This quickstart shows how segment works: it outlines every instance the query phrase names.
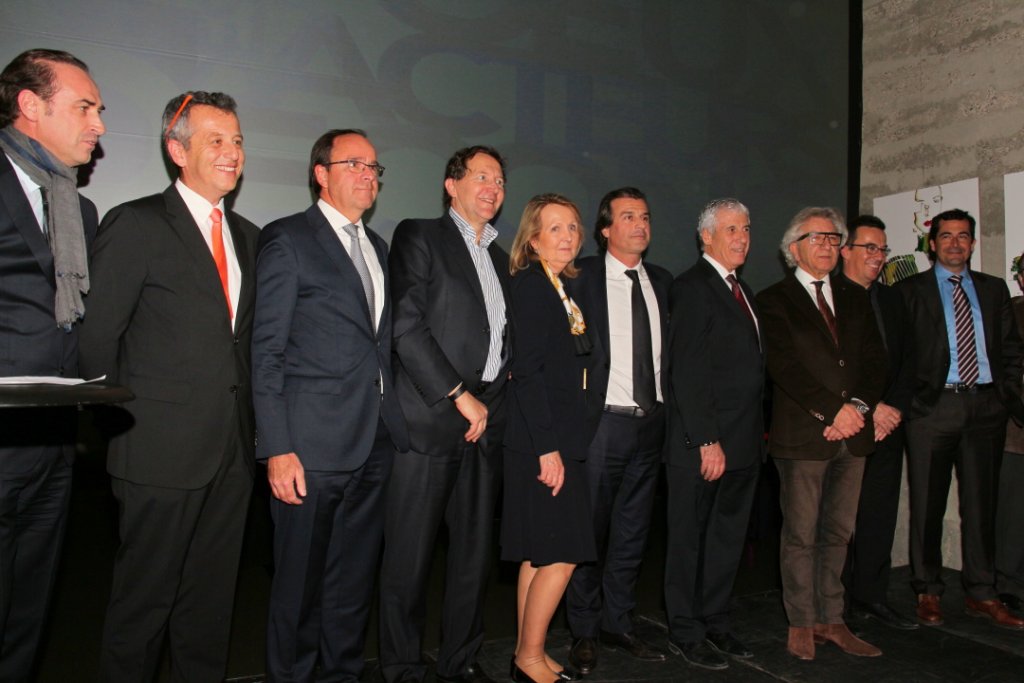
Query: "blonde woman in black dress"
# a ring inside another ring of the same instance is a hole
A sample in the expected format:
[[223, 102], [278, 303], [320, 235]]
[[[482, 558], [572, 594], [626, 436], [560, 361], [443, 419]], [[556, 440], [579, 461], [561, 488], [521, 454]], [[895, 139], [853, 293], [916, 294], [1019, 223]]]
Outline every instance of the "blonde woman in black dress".
[[574, 676], [544, 652], [549, 623], [577, 563], [596, 560], [596, 553], [583, 463], [587, 447], [584, 426], [590, 346], [582, 313], [567, 291], [567, 282], [577, 274], [573, 262], [584, 238], [577, 206], [561, 195], [547, 194], [531, 198], [524, 211], [510, 256], [513, 339], [509, 420], [504, 443], [504, 504], [501, 539], [503, 560], [521, 562], [517, 595], [518, 635], [511, 676], [522, 683], [556, 683]]

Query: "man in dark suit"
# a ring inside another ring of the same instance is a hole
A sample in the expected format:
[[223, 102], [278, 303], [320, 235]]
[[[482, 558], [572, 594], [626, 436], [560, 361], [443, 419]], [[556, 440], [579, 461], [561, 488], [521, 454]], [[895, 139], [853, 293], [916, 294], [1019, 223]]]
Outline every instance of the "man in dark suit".
[[165, 151], [180, 171], [177, 181], [163, 192], [115, 207], [104, 217], [92, 253], [92, 288], [81, 338], [81, 367], [88, 376], [105, 375], [132, 390], [137, 397], [107, 423], [117, 433], [110, 442], [107, 467], [119, 506], [120, 545], [115, 560], [112, 589], [103, 632], [100, 672], [103, 681], [150, 681], [155, 676], [165, 634], [169, 636], [172, 676], [180, 681], [219, 680], [225, 672], [236, 575], [252, 481], [253, 420], [249, 379], [257, 227], [225, 207], [224, 198], [234, 189], [243, 170], [244, 154], [234, 99], [224, 94], [195, 91], [177, 96], [166, 105], [161, 125]]
[[769, 450], [779, 471], [783, 522], [780, 557], [784, 604], [790, 625], [786, 649], [803, 661], [815, 658], [815, 642], [831, 641], [847, 653], [862, 656], [879, 656], [882, 651], [853, 635], [843, 621], [844, 591], [840, 578], [853, 532], [865, 457], [874, 450], [874, 431], [864, 425], [883, 394], [886, 365], [885, 352], [866, 291], [835, 287], [829, 273], [835, 268], [847, 229], [836, 209], [811, 207], [796, 213], [779, 248], [793, 272], [757, 295], [768, 370], [774, 384]]
[[850, 612], [856, 616], [875, 619], [891, 627], [904, 630], [915, 630], [918, 625], [889, 607], [887, 599], [891, 566], [891, 550], [895, 532], [901, 489], [905, 439], [902, 419], [909, 409], [911, 390], [908, 356], [911, 348], [906, 344], [906, 315], [901, 296], [893, 289], [877, 282], [889, 252], [884, 223], [874, 215], [859, 216], [850, 223], [848, 242], [840, 249], [843, 262], [842, 274], [835, 279], [837, 286], [867, 290], [875, 320], [887, 351], [888, 370], [884, 395], [872, 412], [872, 424], [866, 428], [874, 430], [876, 445], [874, 453], [866, 458], [854, 534], [849, 548], [844, 583], [849, 594]]
[[484, 639], [482, 610], [488, 569], [493, 560], [494, 507], [499, 489], [509, 345], [506, 332], [509, 270], [507, 254], [496, 242], [497, 231], [491, 224], [505, 197], [505, 162], [496, 149], [479, 145], [458, 150], [446, 164], [443, 196], [446, 214], [438, 219], [405, 219], [395, 229], [390, 259], [394, 307], [394, 338], [396, 390], [409, 426], [411, 451], [397, 454], [386, 503], [385, 546], [380, 589], [380, 662], [385, 681], [422, 680], [427, 672], [421, 656], [427, 583], [441, 521], [447, 525], [449, 540], [437, 677], [443, 681], [490, 681], [475, 660]]
[[729, 665], [723, 655], [743, 659], [754, 655], [732, 632], [729, 616], [729, 602], [747, 531], [764, 452], [763, 398], [764, 363], [753, 293], [738, 277], [737, 270], [744, 264], [750, 245], [750, 211], [735, 198], [710, 201], [701, 214], [697, 230], [703, 247], [703, 258], [675, 280], [671, 291], [669, 440], [667, 452], [668, 530], [665, 589], [670, 645], [692, 664], [709, 669], [724, 669]]
[[975, 219], [963, 210], [953, 209], [934, 216], [929, 233], [929, 248], [935, 264], [932, 269], [901, 282], [899, 288], [907, 308], [912, 350], [913, 398], [907, 423], [908, 463], [911, 521], [910, 553], [913, 589], [918, 594], [917, 617], [924, 626], [944, 623], [939, 599], [943, 593], [941, 545], [943, 522], [952, 470], [956, 467], [959, 492], [963, 564], [962, 575], [968, 615], [990, 619], [996, 626], [1024, 630], [1024, 620], [1012, 615], [996, 597], [994, 557], [995, 497], [1008, 413], [1024, 419], [1021, 395], [1022, 350], [1005, 281], [968, 269], [975, 242]]
[[574, 641], [569, 656], [572, 666], [587, 674], [598, 665], [598, 642], [646, 661], [665, 661], [665, 653], [637, 637], [630, 615], [636, 603], [635, 590], [647, 537], [664, 441], [664, 349], [668, 328], [668, 291], [672, 276], [665, 270], [641, 259], [651, 240], [650, 215], [645, 195], [637, 188], [627, 187], [609, 191], [600, 203], [594, 232], [601, 255], [579, 260], [580, 277], [569, 285], [591, 329], [598, 361], [588, 384], [597, 398], [588, 405], [591, 437], [586, 464], [598, 559], [597, 563], [577, 566], [566, 593], [567, 615]]
[[[88, 163], [103, 131], [101, 95], [85, 64], [67, 52], [32, 49], [17, 56], [0, 74], [0, 317], [0, 376], [78, 376], [78, 320], [83, 313], [82, 293], [89, 290], [85, 248], [96, 232], [97, 214], [94, 204], [77, 193], [77, 166]], [[73, 408], [59, 409], [5, 409], [0, 412], [0, 681], [31, 681], [64, 534], [74, 452], [76, 413]]]
[[362, 670], [364, 638], [382, 536], [384, 491], [395, 448], [407, 449], [406, 427], [393, 388], [391, 368], [391, 303], [387, 281], [387, 249], [384, 240], [366, 228], [362, 215], [374, 205], [384, 168], [378, 164], [375, 149], [361, 130], [329, 130], [313, 144], [308, 180], [319, 201], [304, 212], [275, 221], [261, 232], [257, 269], [257, 296], [253, 338], [253, 381], [258, 435], [257, 460], [265, 461], [273, 498], [275, 572], [271, 589], [267, 645], [268, 681], [357, 680]]

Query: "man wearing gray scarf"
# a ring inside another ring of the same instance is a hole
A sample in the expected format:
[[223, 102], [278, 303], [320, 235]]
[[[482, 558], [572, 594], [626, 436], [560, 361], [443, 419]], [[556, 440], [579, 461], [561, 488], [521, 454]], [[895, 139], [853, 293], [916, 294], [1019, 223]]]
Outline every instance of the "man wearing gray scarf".
[[[67, 52], [36, 49], [19, 54], [0, 74], [0, 376], [78, 376], [78, 322], [84, 314], [82, 296], [89, 288], [85, 246], [96, 232], [97, 212], [91, 201], [78, 195], [76, 167], [88, 163], [103, 132], [101, 95], [85, 64]], [[74, 408], [23, 408], [0, 410], [0, 681], [30, 681], [64, 534], [71, 483], [76, 418]]]

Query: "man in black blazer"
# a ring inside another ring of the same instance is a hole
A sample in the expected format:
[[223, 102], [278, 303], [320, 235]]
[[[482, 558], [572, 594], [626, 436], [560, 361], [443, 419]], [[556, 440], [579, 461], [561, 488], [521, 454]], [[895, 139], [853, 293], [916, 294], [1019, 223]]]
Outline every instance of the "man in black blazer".
[[380, 665], [386, 681], [423, 680], [427, 670], [421, 655], [428, 578], [440, 524], [447, 524], [449, 538], [440, 645], [435, 675], [442, 681], [490, 680], [475, 661], [484, 639], [482, 610], [488, 569], [493, 560], [494, 505], [499, 491], [509, 344], [506, 329], [509, 271], [507, 253], [496, 243], [497, 231], [491, 224], [505, 197], [505, 161], [497, 151], [484, 145], [459, 149], [446, 164], [443, 195], [446, 214], [438, 219], [404, 219], [394, 232], [390, 261], [394, 308], [394, 339], [396, 391], [408, 422], [411, 450], [396, 455], [386, 503], [385, 546], [380, 588]]
[[[77, 166], [88, 163], [104, 129], [100, 93], [85, 64], [67, 52], [31, 49], [14, 58], [0, 76], [0, 289], [0, 376], [78, 376], [78, 318], [83, 310], [81, 294], [89, 289], [85, 246], [95, 235], [98, 214], [92, 202], [77, 194]], [[5, 409], [0, 412], [0, 681], [30, 681], [62, 545], [71, 486], [76, 418], [75, 409]], [[62, 288], [56, 269], [86, 276], [72, 287]], [[64, 253], [78, 255], [77, 263], [63, 259], [63, 268], [55, 268], [55, 254], [63, 248]], [[60, 199], [64, 210], [48, 210], [48, 202]]]
[[874, 215], [859, 216], [850, 223], [848, 240], [841, 250], [842, 274], [835, 278], [838, 287], [867, 290], [875, 320], [887, 352], [888, 370], [884, 395], [872, 412], [872, 424], [866, 428], [874, 430], [876, 445], [874, 453], [866, 458], [853, 539], [849, 547], [844, 582], [848, 592], [851, 613], [862, 618], [873, 618], [891, 627], [904, 630], [916, 630], [917, 624], [890, 608], [887, 598], [891, 565], [891, 550], [895, 532], [901, 489], [905, 439], [902, 417], [908, 413], [911, 396], [909, 348], [906, 338], [906, 314], [900, 294], [892, 288], [877, 282], [889, 252], [884, 223]]
[[878, 656], [882, 651], [852, 634], [844, 622], [844, 590], [840, 578], [854, 526], [865, 457], [874, 450], [874, 430], [865, 427], [883, 392], [886, 368], [885, 352], [866, 291], [834, 286], [830, 272], [835, 268], [846, 232], [842, 216], [833, 208], [809, 207], [795, 214], [779, 248], [793, 272], [757, 295], [767, 366], [774, 385], [769, 450], [779, 471], [783, 521], [780, 556], [784, 603], [789, 623], [787, 650], [800, 659], [809, 660], [815, 657], [815, 642], [831, 641], [847, 653], [862, 656]]
[[243, 170], [244, 154], [235, 101], [226, 94], [197, 91], [178, 95], [167, 104], [161, 121], [164, 149], [181, 174], [166, 191], [117, 206], [104, 217], [92, 253], [92, 289], [81, 337], [81, 367], [88, 376], [103, 375], [132, 389], [136, 399], [112, 416], [106, 427], [116, 432], [109, 445], [107, 467], [119, 506], [120, 537], [102, 641], [100, 676], [103, 681], [149, 681], [155, 677], [165, 633], [168, 637], [174, 680], [220, 680], [225, 674], [236, 575], [252, 481], [253, 420], [250, 387], [250, 341], [255, 286], [254, 265], [258, 228], [225, 207], [224, 198], [234, 189]]
[[645, 195], [637, 188], [627, 187], [609, 191], [600, 202], [594, 234], [601, 255], [579, 260], [580, 276], [569, 285], [590, 327], [596, 361], [588, 385], [596, 399], [589, 404], [590, 437], [586, 465], [598, 558], [597, 563], [577, 566], [566, 593], [567, 616], [573, 637], [569, 658], [571, 665], [586, 674], [598, 665], [598, 641], [645, 661], [664, 661], [665, 653], [637, 637], [630, 614], [635, 605], [635, 588], [646, 543], [664, 441], [664, 410], [665, 342], [668, 330], [668, 289], [672, 279], [668, 271], [641, 259], [651, 240], [650, 214]]
[[313, 144], [309, 167], [310, 186], [320, 197], [308, 210], [273, 222], [261, 232], [257, 266], [257, 295], [253, 337], [253, 382], [258, 435], [257, 460], [266, 461], [274, 523], [274, 569], [267, 633], [267, 674], [270, 681], [356, 680], [363, 669], [363, 646], [383, 528], [384, 488], [391, 470], [394, 449], [408, 448], [404, 421], [393, 387], [391, 367], [391, 305], [387, 277], [387, 249], [384, 240], [364, 226], [363, 215], [375, 202], [384, 168], [377, 163], [376, 151], [362, 130], [329, 130]]
[[941, 547], [943, 520], [952, 470], [956, 467], [960, 502], [963, 565], [962, 580], [966, 595], [966, 610], [969, 615], [990, 619], [997, 626], [1017, 630], [1024, 629], [1024, 620], [1012, 615], [998, 599], [995, 587], [994, 554], [995, 497], [1008, 413], [1024, 420], [1024, 407], [1021, 403], [1022, 344], [1016, 328], [1007, 287], [1004, 280], [968, 269], [975, 242], [975, 219], [963, 210], [953, 209], [934, 216], [929, 233], [929, 248], [935, 264], [932, 269], [909, 278], [898, 285], [906, 305], [911, 336], [913, 396], [907, 426], [911, 522], [910, 553], [913, 589], [918, 595], [917, 617], [924, 626], [944, 623], [939, 599], [943, 592]]
[[763, 397], [764, 361], [753, 292], [738, 277], [737, 270], [744, 264], [750, 245], [750, 211], [735, 198], [710, 201], [700, 215], [698, 230], [704, 257], [674, 281], [671, 292], [669, 437], [667, 453], [668, 523], [665, 593], [671, 647], [691, 663], [707, 669], [724, 669], [729, 665], [723, 655], [743, 659], [754, 654], [733, 635], [729, 617], [729, 602], [742, 551], [764, 453]]

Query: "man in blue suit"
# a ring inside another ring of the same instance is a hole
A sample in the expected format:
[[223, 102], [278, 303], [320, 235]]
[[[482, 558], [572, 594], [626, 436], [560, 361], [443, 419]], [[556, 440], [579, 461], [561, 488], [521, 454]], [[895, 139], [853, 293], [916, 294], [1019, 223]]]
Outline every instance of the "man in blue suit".
[[[93, 203], [77, 194], [77, 166], [88, 163], [103, 131], [101, 95], [85, 64], [65, 51], [29, 50], [16, 57], [0, 75], [0, 338], [0, 376], [78, 376], [77, 319], [83, 311], [81, 293], [89, 289], [84, 246], [96, 233], [97, 211]], [[76, 419], [74, 408], [62, 409], [4, 409], [0, 415], [0, 681], [30, 681], [63, 539], [70, 490]], [[57, 271], [86, 277], [75, 280], [54, 275]]]
[[261, 233], [257, 266], [257, 292], [253, 339], [253, 384], [258, 438], [256, 459], [265, 462], [272, 492], [271, 511], [275, 526], [273, 579], [268, 623], [267, 672], [269, 681], [311, 681], [318, 663], [320, 680], [356, 680], [361, 672], [365, 632], [383, 528], [383, 492], [392, 467], [393, 451], [409, 448], [405, 421], [393, 391], [391, 364], [391, 310], [385, 241], [366, 228], [361, 217], [375, 202], [384, 168], [378, 164], [375, 149], [361, 130], [328, 130], [313, 146], [309, 167], [310, 185], [320, 199], [306, 211], [272, 222]]

